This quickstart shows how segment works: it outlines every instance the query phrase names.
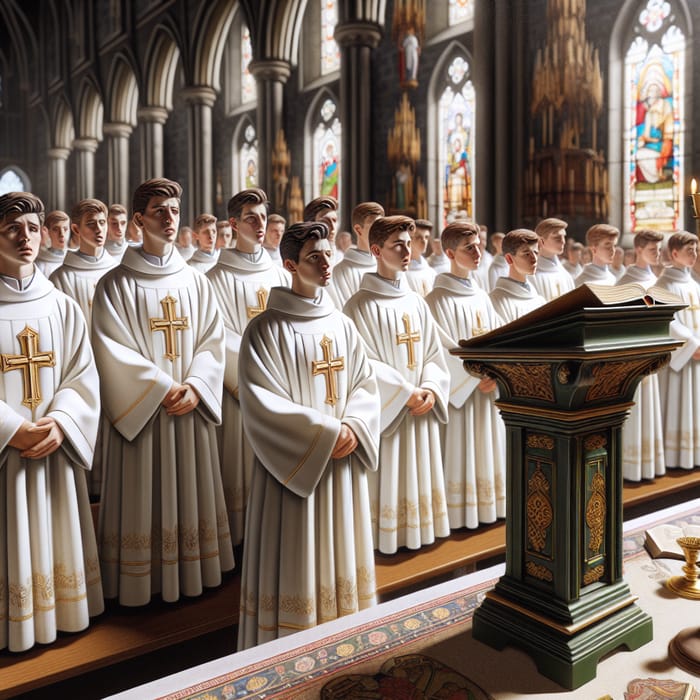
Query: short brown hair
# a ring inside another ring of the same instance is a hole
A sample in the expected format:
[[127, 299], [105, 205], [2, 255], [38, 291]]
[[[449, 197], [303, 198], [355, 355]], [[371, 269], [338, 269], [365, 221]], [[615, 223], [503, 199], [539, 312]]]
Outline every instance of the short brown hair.
[[442, 233], [440, 238], [443, 248], [447, 250], [455, 250], [464, 238], [474, 236], [479, 240], [479, 227], [475, 223], [467, 221], [454, 221], [446, 226]]
[[376, 202], [370, 201], [357, 204], [352, 210], [351, 221], [353, 227], [356, 225], [362, 226], [366, 218], [370, 216], [385, 216], [385, 211], [383, 206]]
[[509, 254], [514, 256], [520, 248], [524, 245], [528, 246], [539, 243], [539, 237], [534, 231], [527, 229], [516, 229], [507, 233], [504, 237], [502, 244], [502, 251], [503, 255]]
[[53, 227], [56, 223], [64, 221], [70, 222], [70, 218], [68, 214], [61, 210], [53, 210], [46, 216], [45, 225], [49, 229]]
[[633, 243], [635, 248], [644, 248], [647, 244], [660, 242], [664, 240], [664, 236], [661, 232], [650, 229], [641, 229], [635, 235]]
[[286, 227], [286, 222], [285, 218], [278, 214], [274, 213], [268, 216], [267, 221], [267, 225], [274, 224], [281, 224]]
[[305, 207], [303, 213], [304, 221], [314, 221], [318, 219], [319, 215], [323, 215], [328, 211], [338, 211], [338, 200], [331, 196], [320, 196], [310, 201]]
[[198, 234], [200, 230], [206, 226], [217, 223], [217, 219], [214, 215], [206, 213], [201, 213], [195, 220], [193, 224], [193, 231]]
[[686, 245], [693, 243], [698, 243], [698, 238], [695, 234], [685, 231], [679, 231], [670, 236], [667, 242], [667, 247], [669, 252], [682, 249]]
[[589, 246], [596, 246], [600, 244], [602, 240], [612, 238], [616, 240], [619, 238], [619, 230], [614, 226], [607, 224], [595, 224], [586, 231], [586, 244]]
[[300, 252], [306, 242], [312, 239], [327, 239], [329, 233], [327, 225], [322, 222], [298, 222], [289, 227], [284, 233], [281, 239], [279, 247], [280, 256], [284, 260], [291, 260], [298, 263]]
[[72, 224], [79, 226], [85, 214], [102, 212], [107, 218], [108, 214], [108, 210], [106, 205], [100, 200], [92, 198], [87, 198], [79, 201], [73, 208], [70, 216]]
[[123, 205], [118, 203], [114, 203], [109, 206], [108, 211], [108, 216], [124, 215], [128, 216], [127, 208]]
[[152, 197], [175, 198], [180, 201], [182, 194], [182, 188], [179, 183], [165, 178], [154, 178], [146, 181], [139, 185], [134, 192], [132, 202], [132, 209], [134, 213], [144, 213]]
[[239, 218], [245, 205], [250, 204], [258, 205], [263, 203], [266, 207], [269, 206], [268, 198], [264, 190], [260, 188], [248, 188], [237, 193], [228, 201], [227, 210], [229, 218]]
[[558, 218], [551, 217], [544, 219], [538, 223], [535, 229], [536, 234], [543, 239], [545, 239], [551, 234], [562, 230], [566, 230], [568, 223]]
[[415, 219], [414, 223], [416, 228], [419, 228], [427, 230], [432, 231], [433, 225], [431, 221], [424, 219]]
[[370, 245], [377, 245], [381, 248], [387, 239], [393, 234], [404, 230], [412, 233], [415, 229], [415, 224], [412, 218], [402, 215], [392, 215], [378, 218], [374, 221], [370, 229], [368, 238]]
[[12, 215], [20, 215], [33, 213], [38, 215], [40, 222], [43, 222], [45, 209], [42, 200], [31, 193], [27, 192], [8, 192], [0, 197], [0, 222]]

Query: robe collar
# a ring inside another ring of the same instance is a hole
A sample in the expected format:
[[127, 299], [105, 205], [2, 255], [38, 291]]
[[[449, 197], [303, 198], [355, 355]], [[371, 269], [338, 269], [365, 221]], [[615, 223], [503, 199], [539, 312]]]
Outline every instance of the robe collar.
[[376, 269], [376, 259], [372, 254], [358, 249], [350, 248], [345, 253], [343, 260], [347, 261], [354, 266], [371, 268], [372, 269]]
[[273, 287], [270, 292], [267, 304], [267, 310], [274, 310], [284, 314], [309, 318], [320, 318], [328, 316], [337, 309], [325, 289], [320, 289], [319, 297], [312, 299], [298, 295], [288, 288], [284, 287]]
[[122, 260], [122, 265], [131, 270], [145, 275], [158, 277], [179, 272], [186, 267], [186, 263], [175, 247], [173, 246], [170, 257], [164, 265], [160, 266], [148, 261], [141, 253], [142, 247], [140, 246], [130, 247], [126, 250]]
[[516, 297], [522, 299], [531, 299], [535, 297], [535, 293], [532, 287], [528, 282], [528, 289], [522, 284], [508, 277], [500, 277], [497, 281], [494, 289], [501, 289], [510, 296]]
[[539, 256], [537, 264], [537, 273], [550, 273], [557, 272], [564, 269], [558, 257], [550, 258]]
[[9, 286], [4, 281], [0, 283], [0, 303], [21, 303], [38, 299], [47, 296], [55, 291], [55, 287], [35, 265], [33, 275], [28, 283], [22, 279], [23, 286], [26, 285], [23, 289], [16, 289]]
[[208, 253], [198, 248], [189, 259], [191, 262], [216, 263], [218, 260], [221, 249], [215, 249], [212, 253]]
[[686, 268], [682, 269], [671, 266], [664, 269], [658, 280], [669, 280], [676, 283], [687, 283], [691, 281], [690, 269]]
[[636, 265], [632, 265], [627, 268], [625, 274], [619, 279], [619, 284], [633, 283], [639, 283], [647, 287], [653, 285], [657, 279], [649, 266], [643, 268]]
[[55, 262], [63, 259], [67, 253], [67, 249], [61, 250], [50, 248], [41, 248], [37, 257], [38, 260], [43, 261], [50, 261]]
[[225, 249], [220, 249], [218, 264], [238, 271], [247, 272], [261, 272], [272, 268], [274, 263], [268, 252], [265, 248], [261, 248], [260, 256], [256, 262], [252, 260], [244, 254], [237, 252], [236, 249]]
[[70, 251], [66, 254], [63, 265], [74, 269], [85, 270], [98, 270], [102, 269], [107, 270], [117, 266], [120, 262], [104, 250], [101, 258], [95, 258], [91, 256], [83, 255], [77, 252]]
[[425, 269], [428, 265], [427, 261], [422, 257], [419, 259], [410, 259], [408, 270], [411, 271], [416, 271]]
[[391, 281], [386, 280], [375, 273], [366, 273], [362, 278], [360, 289], [369, 291], [374, 295], [398, 298], [406, 295], [410, 291], [405, 280], [405, 276], [401, 275], [398, 280], [398, 285], [394, 286]]
[[477, 288], [470, 278], [462, 279], [455, 276], [450, 273], [441, 273], [436, 278], [434, 284], [434, 289], [444, 289], [458, 295], [467, 296], [474, 296], [477, 292]]

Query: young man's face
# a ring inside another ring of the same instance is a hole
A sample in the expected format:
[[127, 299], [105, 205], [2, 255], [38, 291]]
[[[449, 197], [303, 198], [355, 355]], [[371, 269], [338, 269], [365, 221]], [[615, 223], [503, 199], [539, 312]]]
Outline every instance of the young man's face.
[[316, 221], [323, 221], [328, 226], [329, 232], [328, 239], [331, 246], [334, 242], [337, 231], [338, 214], [337, 211], [329, 210], [325, 210], [316, 217]]
[[81, 252], [90, 255], [97, 255], [98, 249], [104, 247], [107, 237], [107, 232], [108, 228], [107, 217], [103, 211], [92, 211], [84, 214], [78, 224], [72, 224], [71, 228], [74, 234], [79, 237], [79, 248]]
[[400, 273], [407, 270], [411, 259], [411, 236], [408, 230], [404, 230], [393, 233], [389, 236], [381, 247], [377, 244], [371, 245], [371, 251], [377, 259], [377, 271], [379, 275], [388, 279], [397, 279]]
[[262, 243], [264, 239], [267, 217], [267, 213], [266, 204], [244, 204], [239, 218], [235, 218], [231, 217], [229, 220], [233, 230], [237, 232], [237, 248], [243, 252], [254, 252]]
[[697, 251], [697, 242], [686, 243], [682, 248], [671, 251], [671, 259], [674, 266], [685, 268], [691, 268], [695, 265], [698, 256]]
[[117, 213], [108, 216], [107, 222], [108, 224], [108, 230], [107, 234], [108, 240], [121, 243], [125, 238], [127, 223], [127, 217], [125, 214]]
[[299, 295], [312, 298], [317, 296], [319, 288], [328, 286], [331, 278], [332, 251], [327, 239], [309, 239], [304, 244], [299, 254], [299, 261], [285, 260], [284, 266], [292, 275], [292, 290]]
[[135, 218], [136, 224], [142, 229], [144, 244], [151, 242], [159, 244], [168, 243], [173, 243], [177, 235], [180, 221], [180, 204], [178, 199], [173, 197], [151, 197], [143, 213], [136, 213]]
[[54, 222], [49, 229], [49, 235], [51, 242], [51, 248], [62, 250], [67, 246], [70, 235], [70, 223], [68, 219]]
[[200, 250], [206, 253], [212, 253], [215, 247], [217, 236], [217, 232], [215, 223], [203, 225], [195, 234], [195, 239], [197, 240]]
[[454, 250], [448, 249], [444, 252], [451, 262], [452, 273], [462, 277], [467, 277], [470, 272], [478, 268], [481, 258], [480, 242], [478, 234], [467, 236], [463, 236]]
[[652, 241], [647, 243], [642, 247], [637, 249], [637, 258], [639, 266], [645, 267], [658, 265], [660, 260], [662, 243], [661, 241]]
[[0, 221], [0, 273], [15, 276], [23, 267], [31, 264], [38, 254], [41, 244], [41, 225], [38, 214], [11, 214]]
[[416, 260], [421, 258], [427, 249], [430, 238], [430, 231], [426, 229], [416, 227], [414, 231], [411, 235], [411, 255], [412, 259]]
[[545, 237], [540, 239], [540, 254], [547, 258], [554, 258], [559, 256], [563, 253], [566, 239], [564, 228], [557, 231], [551, 232]]
[[612, 264], [615, 253], [616, 245], [616, 239], [609, 237], [601, 240], [597, 245], [591, 246], [591, 250], [593, 262], [598, 265], [608, 265]]
[[507, 254], [506, 259], [509, 265], [512, 265], [513, 269], [517, 276], [523, 278], [529, 275], [534, 275], [537, 267], [538, 253], [538, 243], [522, 244], [517, 250], [515, 254]]
[[231, 227], [229, 225], [225, 226], [217, 227], [216, 247], [217, 249], [226, 248], [230, 248], [232, 243], [233, 237], [233, 232]]
[[278, 249], [284, 230], [284, 224], [277, 222], [274, 223], [268, 223], [265, 234], [264, 242], [267, 248]]

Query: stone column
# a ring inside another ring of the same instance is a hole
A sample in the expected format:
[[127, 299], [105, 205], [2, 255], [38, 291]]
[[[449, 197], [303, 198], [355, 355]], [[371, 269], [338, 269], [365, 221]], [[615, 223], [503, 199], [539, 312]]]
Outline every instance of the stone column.
[[168, 112], [165, 108], [157, 106], [148, 106], [138, 109], [137, 116], [140, 125], [141, 142], [140, 157], [140, 180], [144, 181], [151, 178], [163, 176], [164, 164], [163, 126], [168, 118]]
[[94, 161], [95, 155], [98, 145], [97, 139], [89, 137], [84, 138], [78, 138], [73, 141], [74, 150], [77, 158], [76, 177], [76, 201], [94, 196]]
[[371, 115], [372, 93], [370, 64], [372, 51], [378, 44], [382, 35], [379, 25], [367, 22], [350, 22], [336, 25], [335, 38], [340, 47], [341, 55], [340, 104], [342, 131], [342, 145], [340, 177], [340, 226], [347, 229], [350, 225], [351, 211], [356, 204], [370, 199], [372, 190], [372, 163], [371, 140], [372, 128]]
[[133, 130], [132, 125], [125, 123], [109, 123], [103, 125], [103, 131], [107, 141], [108, 153], [108, 206], [113, 203], [120, 203], [127, 207], [130, 198], [129, 189], [129, 138]]
[[277, 133], [283, 126], [283, 96], [284, 86], [291, 73], [290, 65], [285, 61], [272, 59], [251, 62], [249, 68], [257, 83], [257, 129], [259, 162], [258, 167], [258, 186], [264, 189], [270, 199], [272, 211], [284, 209], [286, 203], [272, 201], [274, 194], [271, 159]]
[[218, 93], [210, 86], [190, 86], [180, 91], [188, 106], [189, 125], [188, 134], [188, 163], [189, 185], [187, 195], [189, 207], [188, 217], [192, 220], [202, 213], [212, 213], [214, 209], [213, 164], [212, 141], [212, 109]]
[[59, 147], [51, 148], [47, 151], [48, 163], [48, 203], [46, 201], [47, 211], [55, 209], [65, 210], [66, 204], [66, 163], [71, 151], [67, 148]]

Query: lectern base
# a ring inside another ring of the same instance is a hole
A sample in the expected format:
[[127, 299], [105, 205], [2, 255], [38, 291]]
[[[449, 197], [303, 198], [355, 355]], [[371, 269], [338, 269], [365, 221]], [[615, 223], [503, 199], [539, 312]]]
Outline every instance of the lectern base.
[[571, 635], [564, 634], [555, 626], [523, 614], [495, 600], [486, 598], [475, 612], [473, 620], [473, 637], [499, 650], [507, 646], [515, 646], [524, 650], [535, 662], [540, 673], [569, 690], [576, 689], [596, 677], [598, 663], [601, 657], [622, 645], [632, 652], [653, 639], [652, 619], [635, 604], [629, 605]]

